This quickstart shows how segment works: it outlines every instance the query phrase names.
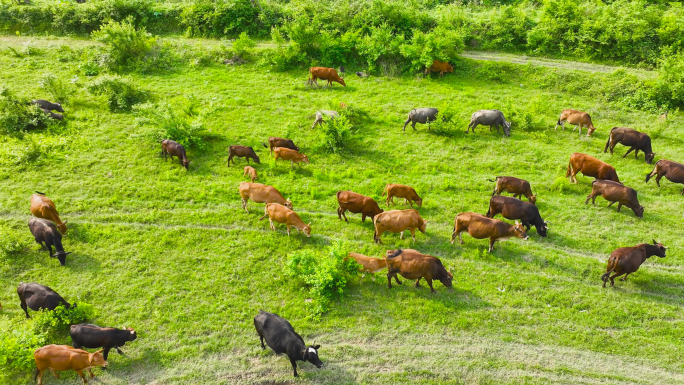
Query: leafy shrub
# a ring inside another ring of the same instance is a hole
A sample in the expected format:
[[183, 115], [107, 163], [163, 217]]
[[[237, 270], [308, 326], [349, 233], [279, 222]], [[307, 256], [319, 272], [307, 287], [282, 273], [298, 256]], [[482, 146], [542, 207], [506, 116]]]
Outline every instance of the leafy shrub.
[[73, 85], [64, 81], [51, 73], [46, 73], [39, 79], [39, 84], [45, 91], [49, 93], [53, 101], [62, 104], [69, 104], [72, 95], [75, 93], [75, 89]]
[[200, 103], [194, 96], [174, 101], [167, 100], [155, 103], [146, 103], [135, 105], [133, 109], [136, 115], [136, 124], [146, 130], [144, 136], [158, 142], [168, 138], [181, 144], [185, 147], [194, 147], [203, 149], [206, 145], [200, 133], [206, 130], [204, 118], [207, 112], [200, 107]]
[[47, 331], [50, 333], [55, 333], [61, 331], [66, 331], [71, 325], [83, 323], [94, 316], [94, 309], [92, 305], [82, 302], [75, 302], [76, 306], [72, 306], [68, 309], [61, 305], [56, 308], [52, 311], [41, 311], [34, 317], [35, 329], [41, 331]]
[[139, 89], [128, 80], [118, 77], [102, 77], [93, 82], [88, 88], [88, 91], [96, 95], [104, 96], [109, 110], [113, 112], [117, 112], [130, 111], [133, 105], [143, 102], [148, 98], [148, 93]]
[[29, 99], [17, 97], [8, 88], [0, 88], [0, 129], [7, 133], [20, 133], [32, 128], [43, 127], [53, 124], [57, 122], [36, 105], [32, 104]]
[[31, 320], [27, 321], [20, 318], [13, 319], [11, 320], [5, 317], [0, 317], [0, 367], [10, 370], [21, 371], [27, 371], [32, 370], [35, 366], [34, 351], [39, 348], [46, 345], [47, 341], [47, 337], [46, 333], [36, 333]]
[[326, 151], [334, 153], [341, 153], [345, 151], [348, 146], [353, 134], [353, 126], [345, 114], [341, 114], [338, 118], [326, 120], [328, 121], [321, 125], [322, 141], [321, 139], [320, 147]]
[[233, 42], [233, 47], [234, 54], [241, 58], [245, 58], [250, 57], [253, 51], [256, 46], [256, 42], [250, 38], [246, 32], [242, 32], [238, 38]]
[[28, 247], [28, 244], [15, 236], [15, 232], [9, 227], [5, 225], [0, 225], [0, 257], [10, 257], [19, 253], [27, 247]]

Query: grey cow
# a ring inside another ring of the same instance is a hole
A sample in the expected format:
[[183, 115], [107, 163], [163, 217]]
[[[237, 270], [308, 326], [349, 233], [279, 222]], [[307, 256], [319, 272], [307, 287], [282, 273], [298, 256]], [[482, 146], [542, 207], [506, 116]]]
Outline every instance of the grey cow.
[[46, 100], [40, 99], [36, 99], [38, 100], [32, 100], [31, 103], [37, 105], [46, 112], [55, 110], [59, 112], [63, 113], [65, 112], [60, 103], [53, 103]]
[[510, 122], [506, 121], [503, 113], [499, 110], [479, 110], [471, 115], [471, 120], [466, 131], [467, 134], [471, 128], [474, 134], [474, 130], [478, 125], [489, 126], [491, 132], [492, 127], [496, 127], [498, 132], [500, 132], [500, 126], [502, 126], [504, 130], [504, 134], [507, 136], [510, 136]]
[[314, 129], [317, 124], [321, 125], [323, 123], [323, 119], [324, 117], [332, 119], [338, 118], [340, 114], [336, 111], [330, 110], [321, 110], [316, 112], [314, 122], [311, 128]]
[[435, 120], [438, 113], [438, 109], [434, 108], [415, 108], [410, 112], [406, 121], [404, 125], [403, 132], [410, 121], [412, 123], [412, 127], [415, 131], [415, 124], [418, 123], [424, 124], [427, 123], [429, 129], [430, 127], [429, 123]]

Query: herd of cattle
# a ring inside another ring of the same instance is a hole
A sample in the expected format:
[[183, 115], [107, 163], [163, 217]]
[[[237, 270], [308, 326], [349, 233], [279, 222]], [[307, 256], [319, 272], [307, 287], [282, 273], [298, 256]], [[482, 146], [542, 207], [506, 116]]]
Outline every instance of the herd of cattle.
[[[533, 225], [540, 236], [547, 237], [548, 227], [536, 205], [537, 200], [528, 181], [510, 176], [500, 176], [495, 179], [487, 213], [464, 212], [455, 215], [451, 243], [458, 237], [461, 244], [464, 231], [475, 239], [488, 239], [490, 253], [498, 240], [510, 237], [528, 239], [528, 233]], [[108, 352], [113, 348], [122, 355], [120, 348], [127, 342], [136, 340], [137, 335], [134, 329], [104, 328], [89, 324], [71, 325], [72, 346], [48, 345], [35, 351], [38, 384], [42, 384], [42, 376], [48, 369], [56, 376], [56, 371], [73, 370], [87, 383], [83, 371], [88, 371], [93, 378], [91, 369], [98, 366], [107, 367]], [[399, 184], [387, 184], [382, 194], [386, 206], [394, 205], [394, 198], [403, 199], [410, 209], [384, 211], [374, 199], [352, 191], [340, 191], [336, 194], [338, 219], [348, 221], [346, 212], [361, 214], [361, 222], [370, 217], [374, 226], [373, 240], [379, 244], [385, 232], [400, 233], [401, 240], [407, 229], [415, 242], [415, 229], [425, 233], [427, 222], [413, 206], [422, 207], [423, 200], [413, 187]], [[235, 145], [229, 147], [228, 166], [238, 158], [246, 158], [243, 176], [248, 176], [251, 181], [239, 183], [239, 192], [245, 212], [249, 201], [265, 204], [262, 220], [268, 217], [271, 229], [275, 231], [275, 223], [285, 224], [289, 236], [292, 227], [311, 237], [311, 223], [305, 224], [293, 208], [293, 204], [274, 187], [254, 182], [258, 179], [257, 170], [249, 165], [250, 159], [259, 165], [260, 159], [252, 147]], [[415, 282], [416, 288], [424, 278], [433, 293], [433, 280], [437, 280], [447, 287], [452, 287], [453, 274], [445, 268], [440, 259], [412, 249], [388, 250], [383, 258], [374, 258], [351, 252], [347, 259], [353, 258], [360, 265], [359, 269], [364, 275], [387, 269], [388, 288], [392, 287], [392, 278], [399, 284], [398, 274]], [[601, 196], [612, 204], [618, 203], [617, 212], [624, 206], [630, 208], [638, 218], [644, 216], [644, 207], [640, 205], [635, 190], [621, 183], [614, 167], [587, 154], [573, 153], [570, 158], [566, 174], [574, 184], [578, 173], [595, 178], [585, 204]], [[286, 353], [297, 377], [296, 361], [307, 361], [318, 367], [323, 364], [318, 356], [319, 345], [306, 345], [289, 322], [275, 314], [262, 311], [253, 319], [263, 349], [265, 341], [277, 354]], [[60, 220], [55, 204], [42, 193], [31, 195], [29, 228], [37, 243], [64, 267], [68, 254], [62, 244], [62, 234], [67, 233], [67, 223]], [[614, 278], [623, 275], [623, 281], [651, 256], [665, 257], [666, 247], [654, 240], [652, 244], [640, 244], [636, 246], [619, 248], [612, 252], [607, 264], [606, 273], [601, 276], [604, 288], [608, 280], [614, 285]], [[22, 308], [30, 319], [28, 310], [53, 310], [59, 306], [74, 307], [52, 289], [39, 283], [22, 283], [16, 288]], [[654, 158], [650, 136], [629, 128], [614, 127], [603, 151], [612, 153], [618, 142], [630, 148], [625, 154], [643, 152], [647, 163], [651, 164]], [[309, 159], [291, 139], [270, 137], [264, 145], [274, 157], [294, 164], [309, 163]], [[473, 113], [467, 132], [480, 125], [504, 129], [504, 135], [510, 135], [511, 125], [500, 110], [481, 110]], [[661, 158], [646, 178], [646, 183], [654, 176], [659, 187], [662, 176], [675, 183], [684, 183], [684, 165]], [[562, 110], [555, 129], [569, 122], [581, 130], [585, 126], [590, 137], [595, 130], [590, 116], [585, 112], [574, 110]], [[189, 163], [184, 146], [168, 139], [161, 142], [161, 154], [165, 159], [176, 156], [182, 166], [189, 170]], [[417, 108], [410, 111], [403, 129], [411, 122], [415, 131], [415, 123], [428, 124], [436, 119], [439, 112], [436, 108]], [[308, 83], [315, 85], [319, 79], [346, 85], [334, 68], [312, 67]], [[316, 113], [313, 127], [340, 116], [336, 111], [323, 110]], [[453, 72], [453, 66], [436, 61], [426, 72]], [[48, 113], [54, 110], [64, 112], [60, 105], [37, 99], [36, 103]], [[497, 214], [516, 223], [512, 224], [494, 218]], [[103, 348], [95, 353], [85, 352], [82, 348]], [[501, 196], [503, 192], [511, 193], [513, 197]], [[524, 196], [528, 202], [520, 200]]]

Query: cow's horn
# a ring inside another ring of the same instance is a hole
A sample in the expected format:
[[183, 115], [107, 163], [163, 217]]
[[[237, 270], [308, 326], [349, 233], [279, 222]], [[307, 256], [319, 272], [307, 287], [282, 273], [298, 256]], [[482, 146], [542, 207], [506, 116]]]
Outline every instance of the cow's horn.
[[310, 226], [312, 222], [310, 222], [306, 225], [309, 226]]
[[654, 238], [653, 240], [653, 244], [657, 245], [658, 244], [655, 240]]

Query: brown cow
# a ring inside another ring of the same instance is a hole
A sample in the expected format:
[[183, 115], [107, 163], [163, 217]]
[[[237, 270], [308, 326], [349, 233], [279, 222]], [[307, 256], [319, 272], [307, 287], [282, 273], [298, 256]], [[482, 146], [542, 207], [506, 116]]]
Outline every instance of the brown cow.
[[601, 196], [608, 201], [611, 202], [608, 207], [612, 206], [616, 202], [618, 202], [617, 212], [620, 212], [621, 207], [623, 205], [633, 210], [634, 214], [638, 217], [643, 217], [644, 207], [639, 204], [637, 197], [637, 193], [634, 189], [612, 181], [602, 180], [594, 180], [592, 183], [592, 192], [586, 199], [585, 203], [586, 205], [591, 198], [593, 205], [597, 196]]
[[635, 151], [635, 159], [636, 159], [639, 151], [644, 152], [645, 160], [648, 164], [651, 164], [656, 154], [652, 152], [651, 139], [648, 135], [630, 128], [622, 127], [615, 127], [611, 129], [606, 145], [604, 149], [605, 154], [609, 148], [611, 155], [613, 155], [613, 151], [617, 143], [631, 147], [623, 156], [624, 159], [630, 152]]
[[405, 230], [408, 228], [415, 243], [415, 230], [417, 229], [425, 234], [426, 226], [428, 222], [421, 217], [417, 210], [413, 209], [408, 209], [406, 210], [396, 210], [386, 211], [377, 215], [373, 218], [374, 228], [375, 226], [374, 241], [377, 243], [381, 243], [381, 237], [384, 232], [389, 231], [393, 233], [400, 233], [400, 239], [403, 239], [403, 235]]
[[275, 227], [273, 223], [274, 219], [277, 223], [282, 223], [286, 224], [288, 236], [290, 235], [290, 228], [291, 226], [302, 232], [308, 237], [310, 237], [311, 231], [310, 224], [304, 224], [304, 223], [296, 212], [282, 205], [275, 203], [267, 203], [265, 206], [265, 215], [258, 220], [264, 220], [268, 215], [271, 229], [275, 232]]
[[439, 72], [439, 77], [443, 77], [444, 72], [452, 73], [454, 72], [454, 68], [449, 63], [440, 61], [438, 60], [434, 60], [431, 66], [425, 68], [425, 76], [429, 76], [431, 72]]
[[566, 173], [566, 177], [570, 177], [571, 182], [577, 184], [576, 174], [582, 172], [583, 175], [602, 180], [611, 180], [620, 183], [618, 176], [614, 167], [589, 155], [581, 153], [573, 153], [570, 158]]
[[172, 140], [166, 139], [161, 142], [162, 149], [160, 154], [164, 156], [166, 162], [168, 156], [172, 160], [175, 155], [179, 160], [180, 164], [187, 170], [190, 162], [187, 158], [185, 149], [182, 145]]
[[350, 191], [338, 191], [336, 195], [338, 203], [338, 207], [337, 211], [339, 220], [344, 216], [344, 220], [348, 221], [345, 213], [347, 210], [353, 213], [362, 213], [362, 222], [365, 222], [366, 217], [370, 217], [371, 219], [384, 211], [379, 208], [378, 203], [372, 198]]
[[383, 190], [382, 196], [387, 195], [386, 203], [389, 208], [390, 202], [394, 205], [393, 197], [404, 198], [405, 200], [405, 206], [408, 202], [412, 208], [415, 201], [419, 207], [422, 207], [422, 198], [419, 197], [416, 192], [415, 189], [409, 186], [398, 184], [387, 184], [384, 191]]
[[49, 220], [55, 223], [62, 234], [66, 234], [67, 230], [66, 223], [69, 221], [62, 222], [56, 209], [55, 203], [44, 195], [46, 194], [36, 191], [36, 194], [33, 194], [30, 199], [30, 211], [33, 216]]
[[451, 239], [452, 245], [457, 235], [460, 243], [464, 244], [461, 233], [465, 231], [474, 238], [479, 239], [489, 238], [489, 252], [493, 251], [494, 245], [497, 240], [514, 236], [527, 240], [528, 236], [523, 225], [517, 221], [512, 225], [500, 220], [487, 218], [486, 216], [477, 213], [469, 212], [457, 214], [455, 218], [454, 230]]
[[503, 192], [507, 192], [512, 193], [514, 198], [519, 198], [524, 195], [532, 204], [536, 204], [536, 195], [533, 195], [531, 191], [531, 187], [529, 182], [525, 180], [513, 177], [505, 176], [497, 176], [495, 180], [487, 180], [491, 182], [496, 182], [495, 188], [491, 196], [499, 195]]
[[292, 140], [283, 138], [275, 137], [269, 137], [268, 142], [268, 146], [264, 143], [261, 144], [266, 148], [269, 148], [269, 154], [272, 154], [274, 147], [282, 147], [291, 149], [299, 152], [300, 148], [296, 146]]
[[392, 289], [391, 280], [393, 276], [397, 284], [403, 284], [398, 280], [397, 273], [408, 279], [416, 279], [415, 287], [419, 287], [420, 279], [425, 278], [430, 288], [432, 293], [436, 293], [431, 282], [438, 279], [445, 287], [452, 288], [453, 274], [445, 269], [440, 259], [429, 255], [425, 255], [413, 249], [397, 250], [387, 250], [386, 257], [388, 271], [387, 275], [388, 279], [388, 287]]
[[88, 383], [82, 371], [87, 370], [91, 379], [95, 377], [91, 369], [98, 366], [105, 368], [109, 365], [102, 355], [102, 350], [92, 353], [65, 345], [48, 345], [38, 349], [33, 353], [37, 368], [35, 375], [39, 385], [43, 384], [42, 378], [46, 370], [50, 370], [55, 377], [59, 379], [59, 375], [55, 372], [63, 371], [74, 370], [82, 380], [84, 385]]
[[234, 165], [236, 164], [233, 158], [236, 157], [245, 157], [248, 164], [251, 157], [258, 165], [260, 163], [260, 159], [252, 147], [239, 145], [231, 145], [229, 148], [229, 154], [227, 166], [229, 167], [232, 159]]
[[250, 166], [245, 166], [243, 170], [244, 170], [243, 176], [245, 176], [249, 175], [252, 183], [257, 179], [258, 175], [256, 169]]
[[336, 82], [346, 87], [346, 82], [345, 84], [344, 79], [339, 76], [334, 68], [318, 67], [311, 67], [309, 71], [310, 71], [310, 77], [307, 84], [313, 85], [314, 83], [318, 86], [317, 79], [319, 78], [327, 81], [327, 85], [332, 86], [332, 82]]
[[[347, 257], [345, 257], [344, 261], [347, 261], [351, 258], [355, 259], [357, 263], [358, 263], [362, 266], [358, 268], [358, 271], [363, 273], [361, 278], [365, 277], [365, 274], [368, 273], [373, 274], [386, 268], [387, 264], [386, 259], [382, 259], [378, 258], [368, 257], [361, 254], [355, 253], [350, 252]], [[372, 276], [372, 280], [375, 281], [375, 276]]]
[[287, 201], [276, 188], [264, 184], [245, 182], [241, 182], [239, 188], [239, 192], [242, 199], [242, 205], [244, 210], [249, 213], [246, 207], [247, 204], [250, 199], [256, 203], [277, 203], [292, 209], [292, 204], [289, 199]]
[[596, 129], [593, 125], [590, 115], [585, 112], [569, 109], [564, 109], [561, 114], [556, 125], [555, 130], [560, 124], [563, 130], [566, 121], [570, 123], [575, 125], [573, 131], [579, 127], [579, 133], [581, 136], [581, 131], [582, 127], [588, 127], [587, 136], [591, 136]]
[[290, 149], [281, 147], [275, 147], [274, 150], [274, 156], [275, 160], [282, 159], [286, 161], [290, 160], [291, 164], [291, 168], [293, 168], [293, 165], [296, 164], [301, 168], [300, 162], [310, 163], [308, 158], [306, 155], [302, 154], [295, 150]]
[[[656, 175], [656, 182], [659, 188], [660, 186], [659, 180], [664, 176], [667, 179], [674, 183], [684, 184], [684, 164], [679, 163], [667, 160], [662, 159], [657, 161], [655, 166], [651, 173], [646, 175], [645, 181], [648, 182], [650, 178]], [[684, 188], [680, 194], [684, 195]]]
[[[612, 288], [614, 285], [614, 278], [626, 274], [620, 281], [625, 281], [630, 273], [636, 272], [645, 261], [647, 259], [654, 255], [663, 258], [666, 256], [667, 247], [653, 240], [653, 245], [644, 243], [633, 247], [627, 247], [619, 248], [613, 251], [607, 263], [607, 272], [601, 276], [604, 289], [609, 278], [610, 279]], [[611, 277], [609, 273], [614, 273]]]

